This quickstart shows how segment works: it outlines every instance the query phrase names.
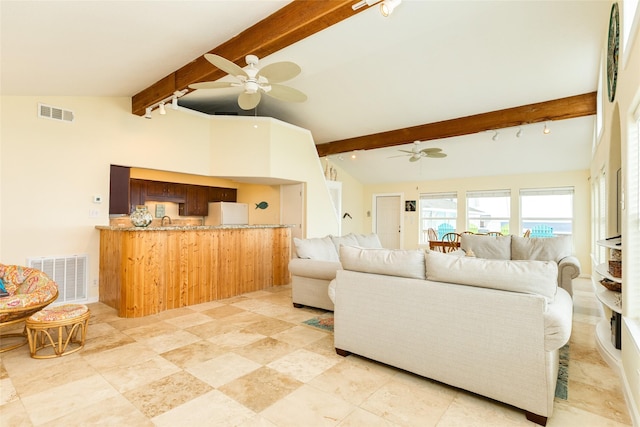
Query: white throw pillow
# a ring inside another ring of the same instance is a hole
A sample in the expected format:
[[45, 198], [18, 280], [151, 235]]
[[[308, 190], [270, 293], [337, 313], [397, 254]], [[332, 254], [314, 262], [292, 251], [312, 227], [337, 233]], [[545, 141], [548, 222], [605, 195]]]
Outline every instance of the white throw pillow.
[[330, 236], [331, 239], [336, 249], [336, 253], [339, 254], [339, 249], [341, 245], [350, 246], [360, 246], [358, 240], [354, 234], [349, 234], [342, 236]]
[[554, 299], [557, 289], [557, 263], [550, 261], [540, 261], [532, 260], [524, 261], [500, 260], [469, 257], [453, 257], [432, 251], [425, 254], [426, 266], [426, 276], [428, 280], [452, 283], [539, 295], [544, 296], [549, 302]]
[[572, 255], [572, 240], [571, 236], [561, 236], [545, 238], [528, 238], [517, 236], [512, 236], [512, 249], [511, 258], [514, 260], [529, 260], [552, 261], [558, 262], [565, 257]]
[[467, 252], [471, 251], [478, 258], [510, 260], [511, 258], [511, 236], [493, 236], [487, 235], [461, 234], [460, 248]]
[[421, 279], [425, 279], [425, 265], [424, 252], [420, 250], [404, 250], [394, 249], [364, 248], [349, 246], [340, 246], [340, 259], [343, 269], [361, 272], [403, 277]]
[[365, 248], [382, 248], [382, 245], [377, 234], [375, 233], [371, 233], [367, 235], [361, 234], [355, 234], [358, 244], [356, 245]]
[[293, 238], [298, 258], [302, 258], [327, 261], [339, 261], [338, 253], [330, 237], [329, 236], [322, 238], [311, 238], [305, 239]]

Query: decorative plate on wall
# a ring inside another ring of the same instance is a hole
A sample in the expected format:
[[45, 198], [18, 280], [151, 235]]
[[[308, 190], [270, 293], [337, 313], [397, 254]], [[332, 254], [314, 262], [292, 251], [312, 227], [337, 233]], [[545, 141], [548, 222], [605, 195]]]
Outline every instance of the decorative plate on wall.
[[607, 60], [607, 75], [608, 97], [609, 101], [613, 102], [615, 98], [618, 68], [619, 48], [619, 35], [620, 31], [619, 26], [619, 16], [618, 3], [613, 3], [610, 16], [608, 37]]

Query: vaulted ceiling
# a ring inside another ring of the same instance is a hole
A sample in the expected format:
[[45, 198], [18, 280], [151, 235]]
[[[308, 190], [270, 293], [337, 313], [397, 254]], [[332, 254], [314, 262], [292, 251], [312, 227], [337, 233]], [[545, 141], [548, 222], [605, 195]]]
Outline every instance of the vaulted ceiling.
[[[288, 104], [265, 97], [255, 111], [245, 112], [236, 107], [237, 90], [198, 90], [181, 97], [180, 106], [212, 114], [268, 115], [312, 130], [320, 155], [328, 155], [362, 182], [446, 178], [462, 174], [512, 174], [503, 164], [528, 157], [532, 171], [588, 168], [589, 148], [592, 140], [599, 67], [610, 3], [603, 1], [404, 1], [389, 18], [381, 17], [375, 6], [354, 11], [351, 7], [356, 1], [253, 1], [83, 2], [77, 1], [15, 2], [1, 1], [3, 67], [1, 93], [7, 94], [95, 95], [109, 87], [121, 86], [132, 99], [132, 113], [140, 115], [151, 105], [194, 82], [229, 78], [203, 58], [205, 52], [214, 52], [244, 67], [245, 54], [259, 55], [262, 65], [285, 60], [299, 63], [303, 73], [286, 83], [310, 96], [304, 104]], [[399, 145], [422, 140], [421, 148], [437, 145], [450, 155], [445, 159], [424, 159], [409, 165], [404, 158], [393, 158]], [[454, 173], [453, 165], [479, 162], [483, 165], [480, 169], [469, 166]], [[547, 122], [553, 134], [542, 136], [540, 130]], [[355, 160], [341, 153], [357, 153]], [[128, 78], [128, 89], [119, 79]], [[528, 172], [521, 164], [517, 171]]]

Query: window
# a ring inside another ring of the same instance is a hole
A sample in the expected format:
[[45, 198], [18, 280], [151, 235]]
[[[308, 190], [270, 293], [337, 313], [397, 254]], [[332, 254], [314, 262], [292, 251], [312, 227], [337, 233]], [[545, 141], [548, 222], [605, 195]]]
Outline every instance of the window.
[[456, 230], [457, 211], [457, 193], [453, 192], [449, 193], [428, 193], [420, 195], [420, 221], [421, 225], [420, 230], [420, 244], [428, 244], [429, 240], [428, 231], [430, 228], [436, 231], [439, 240], [448, 232], [452, 232]]
[[481, 191], [467, 192], [467, 230], [476, 233], [499, 232], [505, 235], [509, 234], [510, 208], [510, 190], [497, 190], [495, 191]]
[[566, 188], [526, 189], [520, 189], [520, 214], [521, 234], [530, 229], [530, 237], [550, 237], [560, 235], [571, 235], [573, 230], [573, 203], [574, 187], [568, 187]]

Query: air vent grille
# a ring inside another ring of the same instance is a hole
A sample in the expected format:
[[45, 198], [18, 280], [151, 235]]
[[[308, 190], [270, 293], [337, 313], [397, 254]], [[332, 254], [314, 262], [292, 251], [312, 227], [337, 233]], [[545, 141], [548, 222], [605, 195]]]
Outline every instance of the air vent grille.
[[72, 111], [63, 109], [58, 107], [51, 106], [43, 104], [38, 104], [38, 117], [43, 118], [68, 122], [74, 122], [74, 114]]
[[54, 257], [35, 257], [26, 259], [29, 267], [41, 270], [57, 283], [59, 295], [55, 303], [79, 301], [85, 301], [87, 297], [87, 277], [88, 255], [85, 254], [81, 255], [74, 255]]

